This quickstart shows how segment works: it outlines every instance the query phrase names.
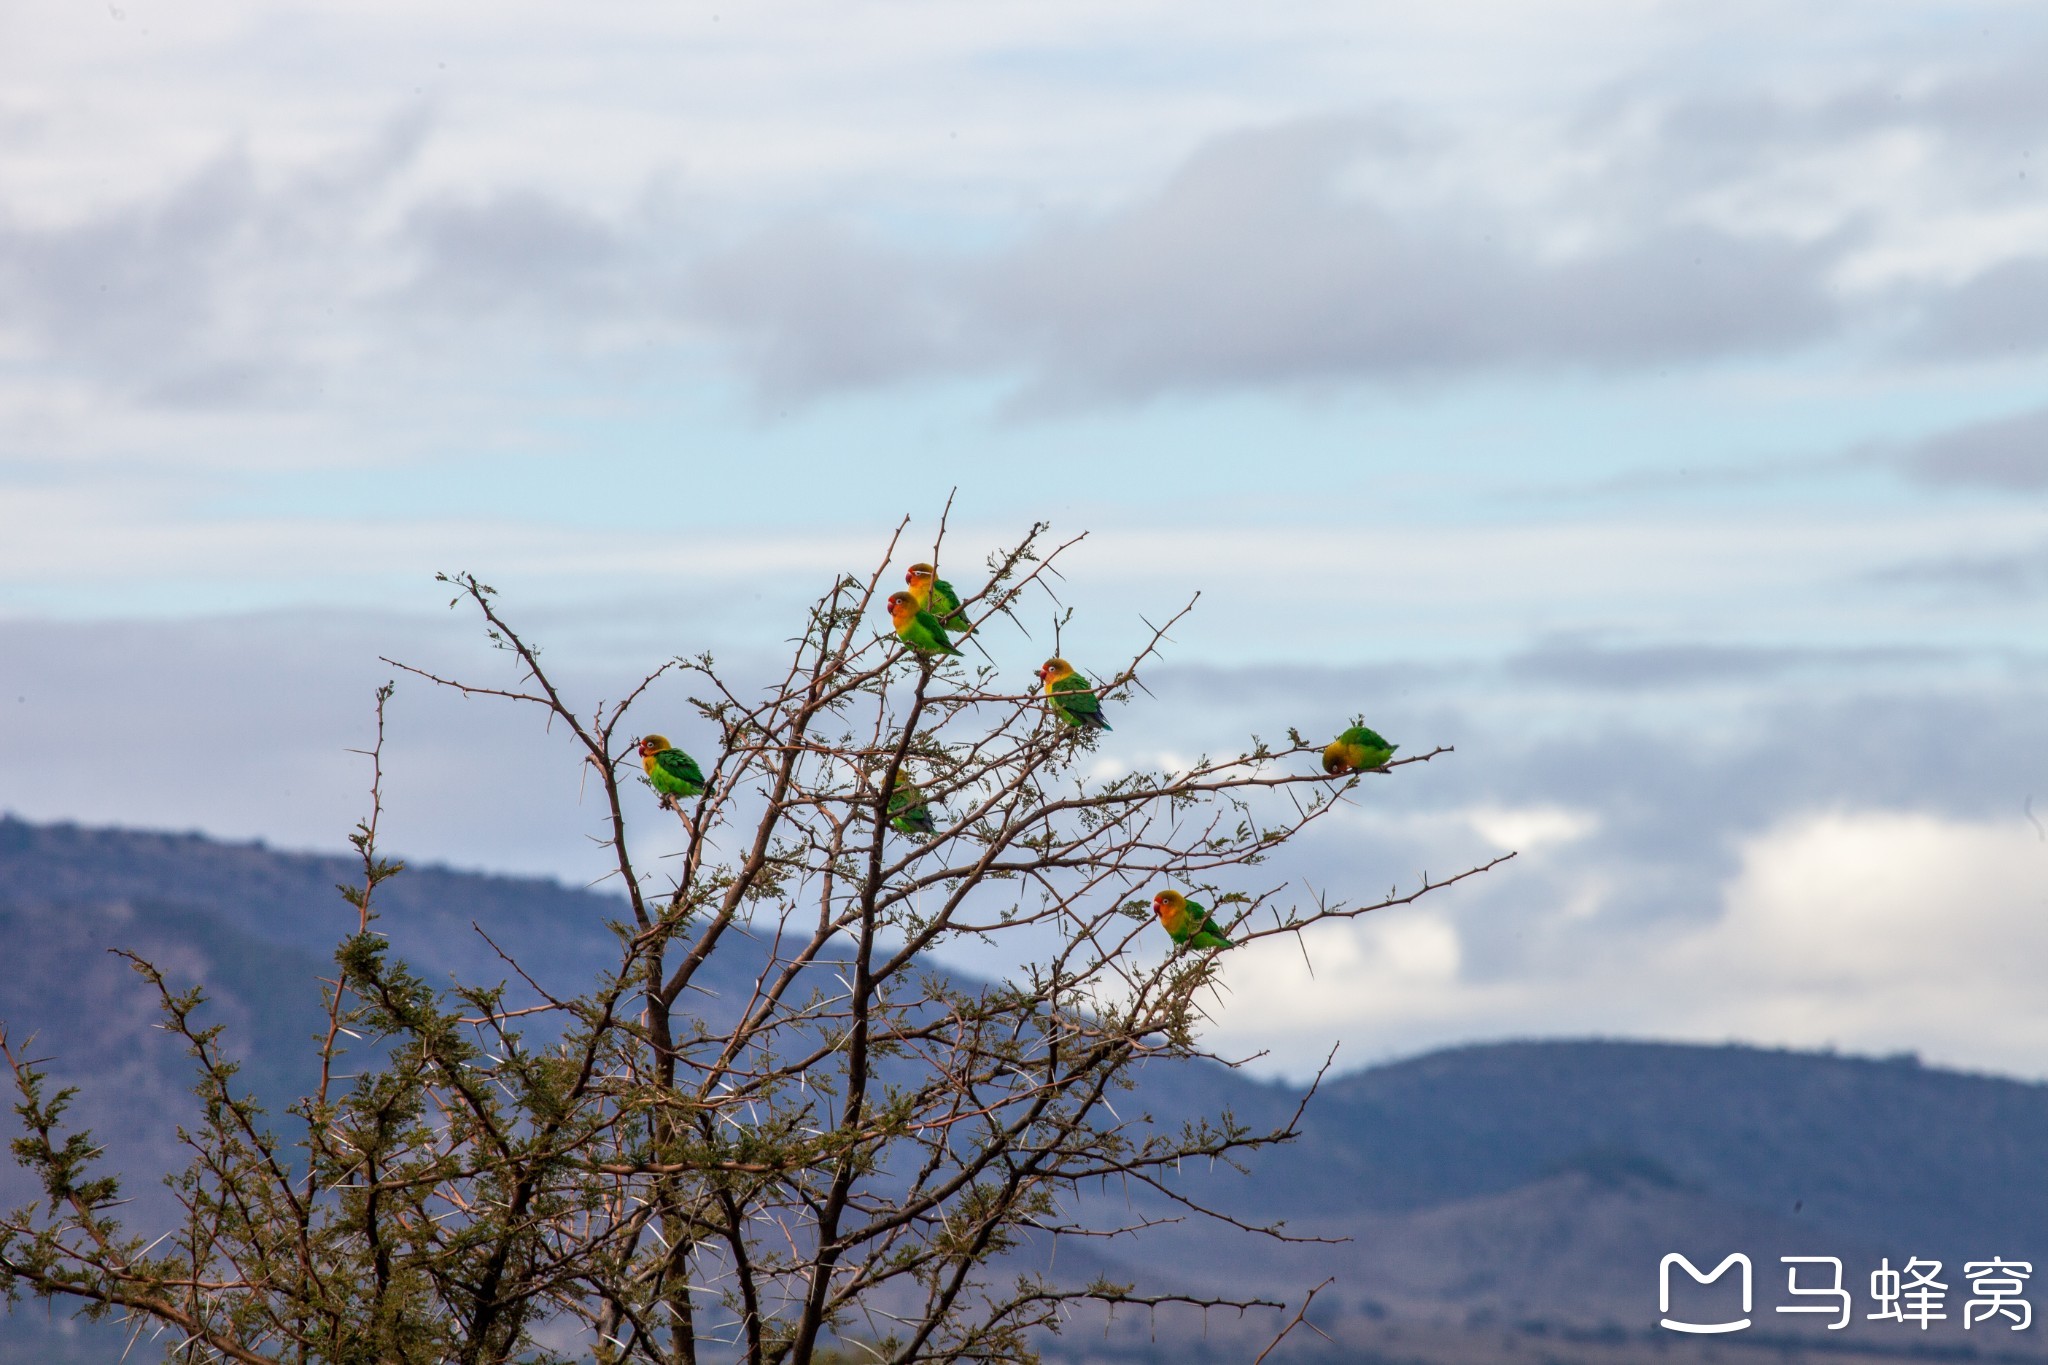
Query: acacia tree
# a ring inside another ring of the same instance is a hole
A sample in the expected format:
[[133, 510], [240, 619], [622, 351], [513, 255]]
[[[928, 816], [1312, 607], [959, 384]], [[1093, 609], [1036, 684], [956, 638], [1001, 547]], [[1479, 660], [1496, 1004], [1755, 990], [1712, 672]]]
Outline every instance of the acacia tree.
[[[995, 667], [915, 656], [874, 623], [902, 526], [872, 573], [840, 577], [811, 609], [780, 676], [752, 689], [729, 686], [708, 656], [664, 663], [614, 701], [583, 708], [566, 697], [488, 586], [465, 574], [447, 578], [515, 666], [511, 682], [462, 680], [399, 664], [435, 684], [529, 706], [572, 734], [603, 798], [610, 856], [624, 891], [616, 968], [573, 991], [508, 954], [506, 982], [432, 989], [394, 958], [376, 927], [378, 887], [401, 869], [378, 853], [385, 689], [379, 693], [371, 811], [354, 834], [362, 880], [345, 891], [357, 923], [336, 950], [316, 1087], [273, 1123], [243, 1090], [197, 990], [182, 993], [135, 959], [194, 1058], [202, 1120], [185, 1134], [192, 1163], [172, 1182], [185, 1217], [151, 1241], [120, 1221], [118, 1190], [37, 1061], [0, 1035], [20, 1095], [17, 1158], [40, 1177], [47, 1199], [0, 1219], [0, 1269], [11, 1298], [27, 1291], [156, 1329], [173, 1359], [259, 1362], [740, 1361], [794, 1365], [831, 1359], [1031, 1361], [1034, 1339], [1080, 1302], [1285, 1309], [1280, 1303], [1054, 1278], [1040, 1253], [1058, 1240], [1138, 1231], [1075, 1214], [1077, 1191], [1114, 1178], [1218, 1218], [1173, 1173], [1191, 1156], [1233, 1160], [1294, 1136], [1298, 1119], [1255, 1130], [1225, 1113], [1170, 1126], [1114, 1106], [1140, 1062], [1209, 1057], [1197, 1033], [1219, 969], [1216, 951], [1164, 952], [1145, 897], [1166, 883], [1200, 896], [1239, 944], [1399, 905], [1491, 866], [1350, 904], [1258, 885], [1254, 869], [1341, 802], [1359, 777], [1325, 777], [1303, 737], [1174, 770], [1091, 777], [1096, 735], [1058, 723], [1032, 691], [1006, 690]], [[706, 793], [676, 808], [682, 850], [674, 871], [650, 873], [633, 828], [653, 806], [633, 768], [637, 705], [665, 673], [696, 679], [695, 707], [721, 740]], [[964, 605], [976, 641], [1012, 636], [1026, 594], [1053, 593], [1042, 525], [1000, 556]], [[933, 968], [933, 954], [966, 938], [1008, 946], [1015, 967], [988, 982]], [[899, 779], [913, 780], [939, 816], [931, 833], [904, 834], [888, 818]], [[1106, 700], [1131, 702], [1171, 620], [1099, 685]], [[701, 993], [719, 964], [742, 998]]]

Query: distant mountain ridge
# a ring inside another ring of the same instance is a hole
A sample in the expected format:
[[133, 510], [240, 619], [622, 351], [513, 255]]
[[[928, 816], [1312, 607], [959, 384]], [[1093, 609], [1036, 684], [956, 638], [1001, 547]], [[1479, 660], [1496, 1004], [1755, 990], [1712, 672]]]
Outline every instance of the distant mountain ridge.
[[[1879, 1060], [1752, 1048], [1639, 1042], [1512, 1042], [1446, 1050], [1339, 1078], [1318, 1097], [1317, 1129], [1341, 1127], [1358, 1138], [1345, 1146], [1357, 1166], [1361, 1206], [1403, 1210], [1508, 1190], [1562, 1170], [1670, 1184], [1788, 1214], [1797, 1204], [1806, 1216], [1859, 1236], [1889, 1235], [1939, 1247], [1966, 1226], [1973, 1236], [2015, 1239], [2048, 1231], [2048, 1085], [1924, 1067], [1910, 1057]], [[2008, 1186], [1957, 1174], [2029, 1171], [2043, 1177]], [[1398, 1186], [1384, 1177], [1389, 1169], [1405, 1173]]]
[[[50, 905], [148, 901], [202, 907], [253, 938], [314, 953], [324, 960], [340, 937], [353, 927], [355, 913], [337, 893], [337, 885], [360, 882], [361, 866], [352, 856], [281, 852], [259, 843], [225, 843], [203, 835], [92, 828], [67, 823], [38, 825], [0, 814], [0, 903]], [[459, 871], [428, 863], [409, 863], [404, 874], [379, 888], [380, 927], [418, 967], [476, 977], [502, 975], [503, 964], [469, 927], [476, 923], [510, 946], [568, 955], [554, 960], [568, 974], [594, 975], [612, 955], [612, 941], [600, 926], [624, 913], [623, 899], [542, 879]]]
[[[1707, 1347], [1657, 1330], [1656, 1263], [1672, 1250], [1701, 1262], [1741, 1249], [1755, 1260], [1760, 1305], [1783, 1299], [1781, 1254], [1839, 1255], [1857, 1295], [1877, 1257], [2032, 1258], [2048, 1287], [2048, 1086], [1886, 1060], [1662, 1043], [1543, 1041], [1454, 1048], [1333, 1079], [1313, 1102], [1299, 1143], [1259, 1156], [1250, 1175], [1190, 1168], [1184, 1178], [1246, 1218], [1287, 1218], [1291, 1233], [1350, 1241], [1275, 1245], [1192, 1222], [1062, 1255], [1066, 1267], [1185, 1287], [1292, 1293], [1335, 1275], [1315, 1318], [1337, 1341], [1292, 1336], [1280, 1361], [1547, 1362], [1709, 1359]], [[302, 1083], [320, 976], [351, 914], [333, 887], [355, 874], [351, 861], [188, 836], [0, 820], [0, 1019], [16, 1037], [35, 1030], [55, 1072], [84, 1082], [80, 1113], [129, 1172], [163, 1171], [181, 1159], [164, 1132], [186, 1105], [183, 1056], [159, 1030], [147, 995], [109, 946], [140, 950], [178, 979], [204, 982], [257, 1091], [282, 1097]], [[380, 896], [395, 948], [425, 974], [498, 980], [507, 969], [471, 925], [566, 982], [584, 981], [612, 962], [619, 898], [548, 882], [413, 865]], [[1918, 1340], [1863, 1321], [1834, 1341], [1814, 1323], [1774, 1320], [1765, 1306], [1753, 1335], [1720, 1339], [1717, 1359], [1865, 1361], [1928, 1350], [1959, 1358], [2042, 1360], [2048, 1328], [1998, 1337], [1950, 1329]], [[1275, 1325], [1164, 1316], [1140, 1328], [1128, 1314], [1102, 1330], [1075, 1331], [1049, 1344], [1049, 1360], [1249, 1360]], [[1146, 1067], [1135, 1099], [1162, 1122], [1228, 1108], [1254, 1125], [1284, 1118], [1299, 1094], [1212, 1064]], [[35, 1306], [0, 1322], [0, 1362], [114, 1361], [119, 1340], [46, 1320]], [[1154, 1195], [1090, 1192], [1101, 1218], [1169, 1208]], [[0, 1172], [0, 1198], [16, 1204], [31, 1194], [12, 1168]], [[147, 1178], [128, 1182], [143, 1217], [155, 1195]]]

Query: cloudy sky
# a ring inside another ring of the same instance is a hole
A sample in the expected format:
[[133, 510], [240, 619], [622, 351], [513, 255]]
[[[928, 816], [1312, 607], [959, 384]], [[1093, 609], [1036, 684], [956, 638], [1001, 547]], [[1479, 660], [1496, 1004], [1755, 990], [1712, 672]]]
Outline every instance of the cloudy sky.
[[[674, 652], [765, 659], [762, 629], [839, 569], [869, 564], [902, 514], [925, 536], [951, 487], [960, 564], [1040, 518], [1089, 537], [1070, 566], [1076, 655], [1115, 655], [1197, 588], [1203, 600], [1118, 743], [1133, 764], [1365, 712], [1403, 744], [1459, 752], [1385, 784], [1300, 854], [1314, 884], [1371, 889], [1513, 846], [1525, 855], [1480, 885], [1319, 938], [1312, 980], [1295, 953], [1242, 954], [1218, 1036], [1289, 1072], [1339, 1038], [1354, 1064], [1457, 1039], [1589, 1033], [1838, 1046], [2048, 1076], [2048, 837], [2048, 648], [2048, 10], [2013, 0], [1380, 4], [1032, 3], [350, 4], [19, 0], [0, 25], [0, 807], [26, 817], [168, 827], [331, 849], [355, 819], [376, 656], [489, 666], [431, 575], [466, 568], [494, 583], [592, 700]], [[394, 709], [394, 841], [418, 857], [583, 880], [596, 872], [571, 765], [512, 717], [409, 690]]]

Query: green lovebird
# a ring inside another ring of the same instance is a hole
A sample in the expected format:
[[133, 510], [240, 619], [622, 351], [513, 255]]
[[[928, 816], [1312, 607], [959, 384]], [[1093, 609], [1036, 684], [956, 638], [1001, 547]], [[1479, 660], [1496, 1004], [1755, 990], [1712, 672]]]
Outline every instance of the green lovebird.
[[1399, 746], [1390, 744], [1376, 732], [1362, 724], [1344, 730], [1323, 752], [1323, 765], [1325, 773], [1333, 776], [1379, 768], [1387, 763]]
[[912, 564], [905, 575], [909, 593], [918, 608], [929, 612], [947, 629], [964, 634], [970, 629], [959, 597], [950, 583], [936, 577], [936, 567], [927, 563]]
[[666, 737], [651, 733], [639, 742], [638, 751], [651, 784], [661, 796], [663, 808], [673, 808], [676, 798], [702, 795], [709, 790], [709, 784], [697, 762], [682, 750], [672, 747]]
[[1054, 657], [1046, 661], [1037, 672], [1050, 708], [1065, 723], [1085, 729], [1108, 730], [1112, 728], [1102, 714], [1101, 702], [1092, 684], [1078, 673], [1071, 664], [1062, 658]]
[[888, 808], [889, 821], [892, 827], [907, 835], [928, 837], [935, 833], [935, 826], [928, 803], [920, 789], [906, 776], [899, 773], [893, 788]]
[[887, 606], [898, 638], [920, 655], [936, 654], [958, 656], [962, 652], [953, 646], [939, 620], [929, 612], [919, 609], [909, 592], [897, 592], [888, 599]]
[[1180, 892], [1168, 889], [1157, 893], [1152, 902], [1153, 910], [1176, 945], [1185, 948], [1215, 949], [1232, 947], [1232, 941], [1225, 937], [1207, 910], [1198, 903], [1190, 901]]

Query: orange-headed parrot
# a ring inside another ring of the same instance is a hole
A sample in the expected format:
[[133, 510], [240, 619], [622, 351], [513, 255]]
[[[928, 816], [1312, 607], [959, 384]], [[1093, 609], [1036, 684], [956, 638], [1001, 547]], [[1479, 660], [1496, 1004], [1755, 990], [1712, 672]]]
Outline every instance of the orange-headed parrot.
[[1325, 773], [1333, 776], [1381, 768], [1400, 746], [1390, 744], [1376, 732], [1362, 725], [1356, 725], [1343, 731], [1323, 752], [1323, 765]]
[[708, 791], [710, 786], [697, 762], [682, 750], [671, 746], [666, 737], [650, 733], [639, 742], [637, 749], [651, 784], [661, 796], [663, 808], [673, 808], [676, 798], [696, 797]]
[[1054, 657], [1046, 661], [1037, 672], [1050, 708], [1066, 724], [1087, 730], [1112, 728], [1102, 713], [1101, 701], [1093, 685], [1062, 658]]
[[890, 596], [887, 605], [897, 637], [921, 656], [934, 654], [957, 656], [962, 652], [953, 646], [939, 620], [932, 613], [919, 609], [909, 592], [899, 592]]
[[1189, 900], [1180, 892], [1169, 889], [1158, 892], [1152, 902], [1153, 910], [1177, 946], [1184, 948], [1216, 949], [1232, 947], [1233, 943], [1222, 932], [1206, 909], [1198, 903]]
[[950, 583], [937, 577], [935, 566], [927, 563], [918, 563], [910, 566], [906, 573], [908, 590], [918, 609], [930, 612], [946, 629], [965, 634], [969, 629], [959, 596]]

